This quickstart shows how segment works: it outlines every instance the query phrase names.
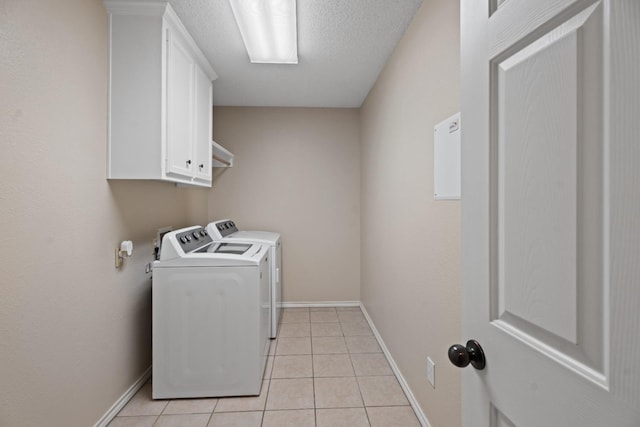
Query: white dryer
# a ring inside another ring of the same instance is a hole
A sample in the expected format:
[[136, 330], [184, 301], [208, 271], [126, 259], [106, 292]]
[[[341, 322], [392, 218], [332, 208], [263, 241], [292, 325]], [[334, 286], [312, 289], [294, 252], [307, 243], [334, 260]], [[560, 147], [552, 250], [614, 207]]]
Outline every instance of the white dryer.
[[215, 240], [231, 242], [251, 242], [270, 246], [271, 292], [271, 308], [270, 337], [275, 338], [277, 334], [277, 330], [281, 315], [282, 297], [282, 249], [280, 232], [238, 230], [234, 221], [226, 219], [213, 222], [207, 225], [207, 230], [211, 237]]
[[270, 343], [269, 336], [270, 304], [269, 281], [269, 246], [250, 243], [214, 242], [203, 227], [195, 226], [167, 233], [163, 238], [159, 260], [154, 262], [152, 288], [152, 360], [152, 395], [154, 399], [259, 395]]

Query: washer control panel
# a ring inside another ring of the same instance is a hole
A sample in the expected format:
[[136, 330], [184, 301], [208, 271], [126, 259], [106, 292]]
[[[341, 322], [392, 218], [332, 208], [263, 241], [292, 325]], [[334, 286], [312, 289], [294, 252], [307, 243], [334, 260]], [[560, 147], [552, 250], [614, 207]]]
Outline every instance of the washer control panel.
[[216, 227], [222, 237], [226, 237], [227, 236], [238, 231], [238, 230], [234, 222], [230, 220], [223, 220], [225, 221], [220, 221], [215, 224]]
[[185, 253], [189, 253], [206, 245], [213, 242], [213, 240], [206, 230], [206, 229], [202, 227], [192, 229], [176, 234], [176, 239]]

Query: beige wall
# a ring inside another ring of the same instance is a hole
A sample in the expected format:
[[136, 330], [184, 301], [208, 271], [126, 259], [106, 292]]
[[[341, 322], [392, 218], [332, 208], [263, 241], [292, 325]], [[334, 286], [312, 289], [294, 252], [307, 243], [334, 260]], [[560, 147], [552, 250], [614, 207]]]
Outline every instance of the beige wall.
[[[144, 273], [144, 264], [151, 259], [151, 241], [158, 227], [169, 225], [179, 227], [206, 220], [206, 203], [206, 190], [184, 190], [167, 183], [141, 182], [106, 182], [107, 86], [107, 15], [101, 0], [3, 0], [0, 6], [0, 251], [0, 426], [92, 426], [150, 365], [150, 276]], [[134, 253], [121, 270], [114, 269], [114, 248], [123, 239], [134, 240]]]
[[283, 300], [289, 302], [356, 301], [360, 299], [359, 255], [360, 235], [360, 180], [359, 119], [358, 110], [350, 109], [260, 108], [216, 107], [214, 111], [214, 139], [235, 154], [233, 168], [217, 170], [209, 198], [209, 215], [211, 220], [227, 218], [235, 219], [240, 228], [278, 231], [283, 235]]
[[[407, 32], [394, 53], [362, 108], [362, 158], [361, 297], [366, 308], [432, 426], [452, 427], [460, 425], [460, 373], [448, 363], [446, 354], [448, 346], [460, 340], [459, 228], [460, 203], [456, 201], [433, 201], [433, 126], [459, 110], [459, 2], [447, 0], [425, 0]], [[426, 377], [426, 356], [432, 357], [436, 365], [436, 389], [429, 386]]]

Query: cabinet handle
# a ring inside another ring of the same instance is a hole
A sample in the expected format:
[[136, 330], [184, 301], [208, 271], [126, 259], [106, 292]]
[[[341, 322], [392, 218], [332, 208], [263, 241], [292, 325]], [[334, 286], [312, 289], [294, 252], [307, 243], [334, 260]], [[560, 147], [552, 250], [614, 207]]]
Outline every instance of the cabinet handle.
[[199, 167], [200, 171], [202, 171], [204, 167], [204, 164], [200, 164]]
[[187, 160], [186, 163], [187, 167], [188, 167], [190, 166], [192, 162], [191, 160]]

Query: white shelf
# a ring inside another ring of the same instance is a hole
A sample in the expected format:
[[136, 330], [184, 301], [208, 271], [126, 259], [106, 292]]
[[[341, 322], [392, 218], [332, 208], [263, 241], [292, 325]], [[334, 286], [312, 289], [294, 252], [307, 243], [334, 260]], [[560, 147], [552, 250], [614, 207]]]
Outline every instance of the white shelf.
[[233, 163], [234, 155], [229, 151], [219, 144], [212, 140], [212, 167], [232, 167]]

